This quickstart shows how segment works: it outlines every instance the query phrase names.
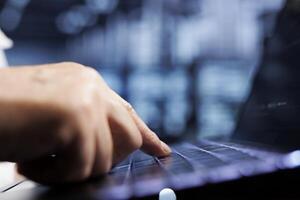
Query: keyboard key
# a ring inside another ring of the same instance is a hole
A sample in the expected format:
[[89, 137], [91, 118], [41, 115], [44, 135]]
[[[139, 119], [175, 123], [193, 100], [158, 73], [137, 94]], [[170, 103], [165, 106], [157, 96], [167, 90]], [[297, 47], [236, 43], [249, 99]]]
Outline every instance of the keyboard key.
[[175, 152], [173, 152], [170, 157], [167, 157], [162, 159], [158, 159], [157, 162], [167, 171], [171, 174], [175, 174], [193, 172], [194, 170], [194, 169], [191, 163], [186, 159]]

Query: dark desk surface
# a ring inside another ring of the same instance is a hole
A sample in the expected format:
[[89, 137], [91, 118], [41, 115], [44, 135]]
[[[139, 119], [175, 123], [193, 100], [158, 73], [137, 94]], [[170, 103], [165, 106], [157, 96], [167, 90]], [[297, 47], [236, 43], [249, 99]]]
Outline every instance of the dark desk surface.
[[[300, 199], [300, 169], [294, 169], [296, 170], [283, 171], [272, 174], [264, 175], [256, 177], [244, 178], [240, 180], [219, 184], [211, 184], [203, 187], [190, 189], [181, 191], [175, 191], [178, 200], [189, 199], [187, 200], [194, 199], [279, 199]], [[60, 199], [89, 199], [93, 200], [98, 199], [96, 190], [98, 189], [91, 183], [86, 183], [86, 184], [76, 185], [67, 188], [65, 187], [58, 189], [53, 189], [51, 190], [41, 187], [35, 190], [26, 190], [9, 193], [0, 196], [0, 199], [11, 199], [15, 200], [19, 199], [26, 200], [34, 200], [41, 199], [45, 200]], [[158, 200], [158, 194], [154, 196], [143, 198], [144, 199], [153, 199]]]

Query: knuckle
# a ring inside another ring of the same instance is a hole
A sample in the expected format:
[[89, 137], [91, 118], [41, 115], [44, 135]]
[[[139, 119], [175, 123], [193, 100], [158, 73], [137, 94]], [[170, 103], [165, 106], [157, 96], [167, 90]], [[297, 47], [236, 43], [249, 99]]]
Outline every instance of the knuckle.
[[115, 113], [121, 110], [121, 109], [125, 109], [123, 108], [122, 107], [122, 106], [119, 101], [116, 101], [115, 99], [111, 99], [107, 101], [108, 105], [108, 109], [113, 113]]
[[94, 108], [94, 99], [92, 94], [89, 95], [85, 95], [85, 97], [80, 99], [71, 99], [67, 101], [64, 108], [63, 108], [65, 111], [66, 119], [74, 120], [87, 119], [91, 120], [94, 112], [93, 106]]
[[87, 117], [87, 115], [91, 113], [93, 109], [92, 110], [93, 105], [92, 100], [93, 102], [92, 98], [88, 97], [86, 97], [90, 99], [88, 99], [79, 101], [75, 106], [74, 110], [75, 114], [79, 115], [83, 115]]
[[123, 103], [124, 101], [124, 105], [126, 109], [130, 112], [134, 112], [134, 109], [132, 105], [126, 101], [124, 99]]
[[62, 145], [66, 145], [72, 142], [72, 140], [76, 139], [78, 137], [84, 137], [86, 124], [87, 120], [91, 122], [93, 117], [89, 115], [89, 107], [85, 108], [85, 106], [81, 105], [80, 106], [75, 108], [69, 107], [64, 109], [61, 115], [60, 125], [58, 130], [54, 133], [56, 138]]

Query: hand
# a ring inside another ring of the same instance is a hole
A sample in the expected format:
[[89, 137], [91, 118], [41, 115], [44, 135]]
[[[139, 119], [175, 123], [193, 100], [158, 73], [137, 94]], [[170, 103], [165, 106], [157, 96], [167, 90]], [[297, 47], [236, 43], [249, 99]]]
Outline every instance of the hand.
[[62, 63], [33, 67], [25, 67], [0, 69], [0, 160], [16, 162], [20, 173], [35, 181], [46, 184], [52, 184], [79, 181], [106, 173], [117, 163], [128, 156], [133, 151], [140, 148], [146, 152], [158, 156], [165, 156], [170, 154], [170, 148], [157, 137], [144, 123], [129, 104], [109, 88], [99, 74], [93, 69], [73, 63]]

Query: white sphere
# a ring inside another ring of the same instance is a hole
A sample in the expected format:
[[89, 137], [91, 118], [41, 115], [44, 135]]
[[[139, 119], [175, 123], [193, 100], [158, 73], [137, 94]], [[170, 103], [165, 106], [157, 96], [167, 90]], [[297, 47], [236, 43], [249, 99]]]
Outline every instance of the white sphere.
[[168, 188], [164, 188], [164, 189], [160, 191], [159, 196], [159, 200], [176, 200], [176, 195], [174, 191], [172, 189]]

